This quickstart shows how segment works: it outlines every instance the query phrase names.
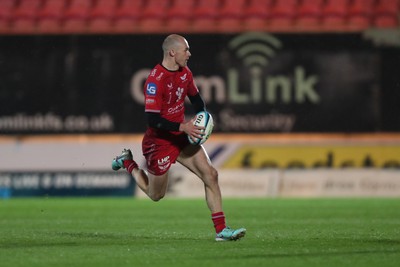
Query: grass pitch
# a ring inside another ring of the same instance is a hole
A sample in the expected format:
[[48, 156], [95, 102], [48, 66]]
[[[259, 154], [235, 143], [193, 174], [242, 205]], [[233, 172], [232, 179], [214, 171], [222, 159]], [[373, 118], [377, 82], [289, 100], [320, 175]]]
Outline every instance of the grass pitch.
[[0, 200], [0, 266], [42, 266], [131, 266], [192, 266], [220, 266], [336, 266], [400, 266], [400, 199], [225, 199], [224, 206], [229, 225], [233, 227], [246, 227], [248, 231], [247, 235], [243, 240], [236, 242], [215, 242], [211, 219], [204, 200], [189, 200], [165, 199], [157, 203], [146, 200], [122, 198], [54, 198], [32, 199], [18, 199]]

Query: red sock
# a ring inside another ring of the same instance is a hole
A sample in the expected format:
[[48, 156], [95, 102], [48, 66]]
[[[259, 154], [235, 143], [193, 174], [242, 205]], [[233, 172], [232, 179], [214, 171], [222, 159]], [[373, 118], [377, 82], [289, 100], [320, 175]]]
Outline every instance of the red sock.
[[216, 233], [218, 233], [220, 232], [226, 227], [225, 218], [224, 212], [217, 212], [212, 214], [212, 221], [213, 221]]
[[136, 162], [132, 160], [124, 160], [123, 163], [124, 166], [129, 173], [132, 173], [133, 169], [138, 168], [138, 166]]

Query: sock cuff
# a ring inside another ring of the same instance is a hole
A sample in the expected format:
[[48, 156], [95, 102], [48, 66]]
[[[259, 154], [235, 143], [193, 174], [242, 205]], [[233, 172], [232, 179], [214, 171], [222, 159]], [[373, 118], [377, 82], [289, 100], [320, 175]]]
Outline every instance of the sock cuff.
[[132, 169], [138, 168], [138, 166], [135, 161], [131, 160], [126, 160], [122, 163], [124, 163], [124, 166], [129, 173], [130, 173], [134, 170]]
[[216, 233], [220, 233], [226, 226], [225, 217], [224, 212], [217, 212], [212, 214], [212, 219]]
[[212, 216], [212, 219], [223, 218], [225, 218], [224, 212], [218, 212], [214, 213], [210, 216]]

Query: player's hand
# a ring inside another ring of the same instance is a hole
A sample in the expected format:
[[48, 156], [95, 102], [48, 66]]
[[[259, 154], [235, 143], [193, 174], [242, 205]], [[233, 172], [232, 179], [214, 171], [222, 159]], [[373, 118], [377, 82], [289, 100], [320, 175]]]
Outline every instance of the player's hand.
[[200, 139], [201, 139], [203, 135], [203, 131], [205, 128], [206, 127], [198, 126], [194, 125], [195, 117], [192, 118], [192, 119], [184, 123], [181, 123], [180, 126], [179, 130], [184, 132], [193, 139], [199, 138]]

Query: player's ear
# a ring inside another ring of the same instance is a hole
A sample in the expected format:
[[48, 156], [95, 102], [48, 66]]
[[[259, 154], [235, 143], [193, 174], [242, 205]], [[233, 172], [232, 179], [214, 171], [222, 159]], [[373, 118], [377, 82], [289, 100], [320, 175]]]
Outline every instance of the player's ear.
[[170, 50], [169, 52], [169, 56], [174, 57], [175, 53], [175, 51], [174, 50]]

